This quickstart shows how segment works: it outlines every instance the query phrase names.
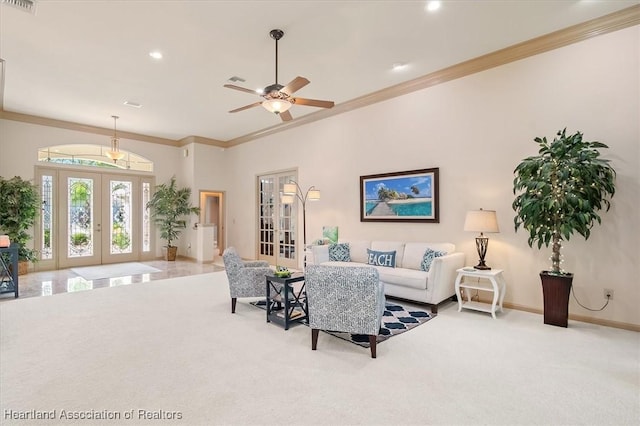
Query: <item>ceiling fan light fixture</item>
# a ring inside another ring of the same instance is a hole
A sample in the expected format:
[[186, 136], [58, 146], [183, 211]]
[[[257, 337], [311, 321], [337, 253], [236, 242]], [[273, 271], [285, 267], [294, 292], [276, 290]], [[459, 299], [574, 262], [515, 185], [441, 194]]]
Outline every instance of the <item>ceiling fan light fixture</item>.
[[262, 102], [262, 106], [268, 111], [273, 113], [278, 114], [285, 112], [291, 108], [292, 103], [284, 99], [268, 99]]

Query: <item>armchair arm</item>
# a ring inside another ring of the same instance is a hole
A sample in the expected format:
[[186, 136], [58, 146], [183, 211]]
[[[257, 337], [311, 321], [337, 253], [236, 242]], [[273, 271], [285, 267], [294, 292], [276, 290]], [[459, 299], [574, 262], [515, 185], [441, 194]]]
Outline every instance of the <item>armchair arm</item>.
[[244, 266], [249, 268], [258, 267], [269, 267], [269, 265], [267, 261], [244, 261]]
[[259, 281], [264, 288], [265, 284], [265, 275], [274, 273], [272, 269], [268, 267], [252, 267], [248, 268], [244, 268], [240, 271], [244, 278], [253, 282]]
[[230, 294], [232, 298], [237, 297], [264, 297], [266, 292], [266, 284], [265, 275], [270, 273], [271, 269], [268, 267], [253, 267], [251, 268], [241, 268], [238, 273], [238, 277], [230, 286]]
[[437, 304], [455, 295], [455, 280], [457, 275], [456, 270], [460, 268], [464, 267], [465, 259], [464, 253], [458, 252], [454, 252], [441, 257], [434, 258], [429, 271], [427, 287], [431, 294], [431, 303]]

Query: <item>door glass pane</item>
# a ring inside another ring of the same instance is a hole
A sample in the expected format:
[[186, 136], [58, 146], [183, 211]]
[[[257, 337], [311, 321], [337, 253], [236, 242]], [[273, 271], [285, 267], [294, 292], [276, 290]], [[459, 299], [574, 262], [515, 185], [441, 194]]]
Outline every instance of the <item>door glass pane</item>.
[[131, 253], [132, 249], [131, 237], [132, 233], [131, 224], [131, 209], [132, 187], [132, 182], [126, 181], [110, 181], [110, 199], [111, 203], [110, 234], [110, 254]]
[[148, 182], [142, 182], [142, 203], [143, 209], [142, 228], [142, 252], [149, 252], [151, 249], [151, 229], [150, 212], [148, 208], [146, 207], [151, 198], [151, 184]]
[[[293, 196], [293, 204], [289, 204], [279, 203], [279, 226], [280, 256], [289, 259], [296, 259], [295, 248], [296, 239], [295, 214], [295, 209], [298, 203], [297, 196]], [[283, 194], [284, 184], [293, 181], [293, 176], [291, 175], [279, 177], [279, 194]]]
[[93, 179], [77, 178], [70, 177], [67, 181], [68, 197], [68, 233], [69, 237], [68, 252], [68, 257], [78, 257], [93, 256], [94, 247], [93, 220], [94, 216], [93, 201]]
[[40, 256], [41, 260], [46, 260], [53, 259], [53, 250], [51, 242], [53, 237], [53, 188], [53, 177], [50, 175], [43, 175], [41, 181], [41, 190], [42, 218]]
[[274, 188], [274, 178], [260, 178], [259, 203], [259, 224], [260, 246], [260, 255], [274, 256]]

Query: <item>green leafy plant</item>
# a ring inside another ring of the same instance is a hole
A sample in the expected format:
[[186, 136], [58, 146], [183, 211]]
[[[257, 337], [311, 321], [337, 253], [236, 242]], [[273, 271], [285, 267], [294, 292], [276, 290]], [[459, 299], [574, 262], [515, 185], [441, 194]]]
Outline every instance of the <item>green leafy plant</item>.
[[75, 246], [79, 246], [88, 244], [89, 240], [89, 236], [87, 234], [83, 233], [75, 233], [70, 236], [71, 244]]
[[536, 241], [538, 248], [552, 244], [552, 273], [561, 274], [565, 272], [560, 268], [561, 254], [561, 242], [569, 239], [576, 232], [588, 240], [595, 222], [601, 223], [601, 218], [598, 213], [604, 207], [609, 211], [611, 198], [615, 192], [615, 171], [609, 164], [609, 160], [600, 158], [600, 149], [609, 147], [605, 144], [595, 141], [591, 142], [584, 140], [581, 131], [567, 136], [566, 129], [559, 131], [550, 144], [545, 137], [533, 139], [540, 146], [539, 155], [526, 158], [516, 167], [513, 192], [516, 197], [512, 205], [516, 213], [514, 220], [516, 232], [521, 225], [529, 234], [528, 243], [531, 248]]
[[177, 240], [182, 230], [186, 228], [186, 221], [185, 217], [191, 214], [199, 214], [200, 209], [191, 205], [190, 201], [191, 193], [191, 188], [177, 188], [175, 176], [174, 175], [168, 183], [161, 184], [156, 186], [154, 195], [147, 204], [147, 208], [151, 209], [151, 215], [155, 224], [160, 228], [160, 237], [167, 241], [167, 247], [173, 247], [171, 243]]
[[40, 205], [40, 200], [37, 188], [32, 182], [25, 180], [18, 176], [9, 179], [0, 177], [0, 234], [4, 234], [8, 235], [11, 241], [19, 244], [19, 261], [37, 261], [37, 251], [27, 247], [27, 243], [32, 237], [27, 231], [33, 227]]

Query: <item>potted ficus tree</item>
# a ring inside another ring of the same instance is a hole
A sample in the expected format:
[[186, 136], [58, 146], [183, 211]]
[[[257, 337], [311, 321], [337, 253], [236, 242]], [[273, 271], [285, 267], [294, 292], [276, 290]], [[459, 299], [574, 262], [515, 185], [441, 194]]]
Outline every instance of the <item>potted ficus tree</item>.
[[187, 224], [186, 219], [191, 214], [199, 214], [200, 209], [191, 205], [191, 188], [178, 188], [176, 184], [176, 179], [174, 175], [168, 183], [160, 184], [155, 187], [155, 191], [151, 199], [147, 204], [154, 222], [159, 228], [161, 238], [167, 241], [167, 247], [166, 260], [174, 261], [177, 254], [177, 247], [171, 244], [177, 240], [183, 229], [185, 229]]
[[33, 228], [40, 206], [40, 198], [35, 184], [18, 176], [8, 179], [0, 176], [0, 234], [7, 234], [11, 242], [19, 244], [18, 254], [19, 266], [18, 274], [25, 274], [28, 270], [29, 262], [34, 262], [38, 259], [36, 250], [28, 247], [28, 242], [33, 238], [29, 231]]
[[615, 192], [615, 172], [606, 159], [601, 158], [599, 150], [609, 146], [599, 142], [584, 140], [581, 131], [567, 136], [566, 129], [559, 131], [550, 144], [545, 137], [533, 139], [540, 145], [539, 155], [526, 158], [515, 168], [514, 190], [516, 197], [512, 206], [516, 213], [514, 220], [516, 232], [521, 226], [529, 233], [528, 243], [531, 248], [536, 243], [538, 248], [552, 246], [551, 270], [541, 272], [544, 303], [544, 324], [567, 327], [569, 296], [574, 275], [561, 269], [561, 241], [568, 241], [573, 234], [577, 233], [588, 239], [595, 222], [601, 223], [600, 210], [604, 208], [609, 211], [610, 201]]

